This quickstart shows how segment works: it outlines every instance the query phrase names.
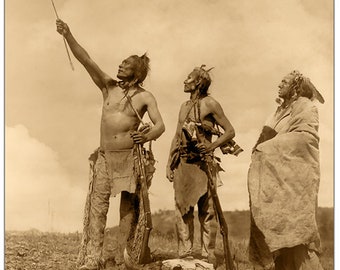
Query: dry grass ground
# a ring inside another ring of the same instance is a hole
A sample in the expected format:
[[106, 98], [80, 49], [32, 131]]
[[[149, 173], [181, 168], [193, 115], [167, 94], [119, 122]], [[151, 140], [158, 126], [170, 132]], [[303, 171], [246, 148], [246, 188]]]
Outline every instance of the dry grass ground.
[[[44, 270], [48, 269], [59, 270], [75, 270], [78, 248], [81, 238], [81, 233], [75, 233], [64, 234], [60, 233], [44, 233], [34, 230], [22, 232], [5, 232], [5, 270]], [[150, 247], [156, 262], [144, 267], [144, 269], [160, 269], [160, 261], [167, 259], [176, 258], [176, 252], [177, 246], [172, 215], [172, 211], [162, 211], [153, 215], [153, 229], [150, 238]], [[231, 252], [235, 257], [235, 261], [238, 270], [252, 270], [253, 268], [248, 261], [247, 253], [247, 249], [249, 234], [249, 211], [236, 211], [225, 214], [229, 227], [229, 233]], [[323, 246], [323, 252], [321, 256], [321, 260], [324, 270], [334, 270], [333, 209], [326, 208], [320, 210], [318, 214], [318, 220]], [[108, 259], [107, 270], [112, 270], [116, 268], [109, 263], [113, 255], [114, 245], [114, 236], [117, 228], [111, 228], [106, 230], [104, 257]], [[199, 257], [199, 245], [200, 241], [198, 232], [197, 230], [194, 245], [195, 256]], [[221, 238], [219, 235], [217, 241], [217, 250], [219, 255], [219, 260], [222, 260], [222, 254], [223, 248]], [[195, 229], [200, 228], [196, 220]], [[225, 269], [220, 266], [219, 269]]]

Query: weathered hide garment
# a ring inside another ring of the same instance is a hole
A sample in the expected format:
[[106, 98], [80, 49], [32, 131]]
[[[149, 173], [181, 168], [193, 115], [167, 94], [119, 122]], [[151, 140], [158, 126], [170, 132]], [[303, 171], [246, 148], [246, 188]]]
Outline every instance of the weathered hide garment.
[[[195, 138], [191, 138], [191, 141], [182, 140], [181, 146], [179, 150], [181, 158], [178, 165], [174, 170], [174, 182], [175, 200], [176, 224], [178, 240], [178, 252], [180, 257], [190, 255], [192, 251], [194, 235], [194, 207], [197, 203], [199, 220], [201, 225], [201, 236], [202, 256], [206, 257], [213, 254], [216, 240], [217, 224], [213, 203], [208, 187], [208, 179], [206, 173], [207, 165], [204, 160], [195, 149]], [[218, 171], [222, 169], [214, 160], [211, 165], [212, 169], [213, 180], [217, 185], [221, 185], [221, 181], [218, 177]], [[191, 130], [193, 125], [187, 124], [187, 132]], [[182, 133], [182, 138], [186, 135]], [[195, 132], [191, 132], [193, 135], [194, 137]]]
[[[320, 241], [316, 220], [317, 197], [320, 177], [319, 162], [318, 112], [316, 107], [308, 98], [300, 97], [286, 109], [275, 114], [266, 124], [276, 131], [276, 136], [257, 145], [252, 155], [252, 159], [248, 174], [248, 187], [250, 199], [251, 221], [251, 232], [249, 248], [251, 262], [268, 268], [273, 262], [273, 255], [284, 254], [283, 249], [304, 245], [310, 251], [319, 251]], [[319, 269], [317, 265], [314, 269]]]

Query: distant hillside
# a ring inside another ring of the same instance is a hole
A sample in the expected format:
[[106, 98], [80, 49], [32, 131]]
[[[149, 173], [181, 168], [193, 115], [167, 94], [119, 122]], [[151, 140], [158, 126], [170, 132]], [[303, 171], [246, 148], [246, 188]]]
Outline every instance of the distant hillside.
[[[175, 232], [175, 220], [174, 211], [169, 210], [155, 212], [152, 217], [153, 228], [150, 237], [150, 247], [154, 254], [158, 259], [175, 258], [177, 253], [177, 242]], [[228, 225], [229, 233], [229, 238], [231, 249], [239, 265], [239, 270], [243, 270], [250, 269], [250, 265], [248, 259], [248, 245], [250, 229], [250, 212], [246, 210], [241, 211], [223, 212]], [[319, 208], [317, 214], [317, 221], [321, 238], [322, 246], [322, 255], [321, 260], [325, 270], [329, 270], [334, 269], [333, 265], [334, 253], [334, 217], [333, 208]], [[114, 246], [115, 236], [118, 227], [107, 229], [106, 234], [105, 249], [104, 256], [108, 258], [115, 251], [109, 249], [109, 245]], [[195, 219], [194, 252], [199, 253], [200, 239], [200, 228], [196, 211]], [[218, 233], [216, 246], [220, 253], [223, 249], [221, 234]]]
[[[247, 239], [249, 238], [250, 218], [250, 212], [247, 210], [243, 210], [241, 211], [230, 211], [224, 212], [224, 215], [228, 224], [229, 234], [230, 237], [236, 240]], [[334, 208], [329, 208], [319, 207], [317, 214], [317, 221], [319, 229], [320, 234], [322, 241], [333, 241], [334, 233]], [[153, 232], [168, 235], [175, 235], [175, 225], [174, 212], [170, 210], [165, 210], [163, 211], [159, 211], [152, 216], [153, 224]], [[197, 211], [195, 214], [195, 228], [199, 229], [197, 215]]]

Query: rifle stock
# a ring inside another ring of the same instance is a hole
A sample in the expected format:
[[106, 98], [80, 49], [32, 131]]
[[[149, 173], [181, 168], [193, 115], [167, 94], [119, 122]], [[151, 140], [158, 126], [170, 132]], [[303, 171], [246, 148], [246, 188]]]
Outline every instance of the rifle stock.
[[141, 253], [139, 257], [138, 264], [142, 264], [146, 263], [150, 261], [150, 251], [148, 245], [150, 233], [152, 229], [152, 224], [150, 204], [148, 194], [147, 180], [146, 175], [145, 166], [143, 158], [143, 148], [141, 144], [138, 144], [137, 148], [138, 152], [138, 162], [140, 174], [140, 180], [142, 200], [144, 209], [145, 217], [145, 226], [146, 226], [145, 230], [143, 234]]
[[223, 239], [224, 255], [225, 262], [226, 266], [226, 270], [235, 270], [234, 264], [232, 259], [230, 250], [229, 246], [228, 233], [228, 227], [225, 219], [223, 213], [216, 189], [215, 183], [214, 183], [211, 171], [212, 167], [209, 161], [208, 160], [206, 169], [206, 173], [208, 177], [208, 184], [212, 197], [215, 211], [220, 227], [221, 234]]

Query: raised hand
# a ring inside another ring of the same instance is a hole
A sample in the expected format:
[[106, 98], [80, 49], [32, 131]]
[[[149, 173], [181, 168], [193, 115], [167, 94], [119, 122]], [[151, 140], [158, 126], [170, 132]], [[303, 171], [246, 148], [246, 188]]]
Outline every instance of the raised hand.
[[61, 20], [59, 19], [56, 20], [57, 32], [60, 34], [64, 36], [65, 36], [70, 33], [70, 30], [67, 24]]

